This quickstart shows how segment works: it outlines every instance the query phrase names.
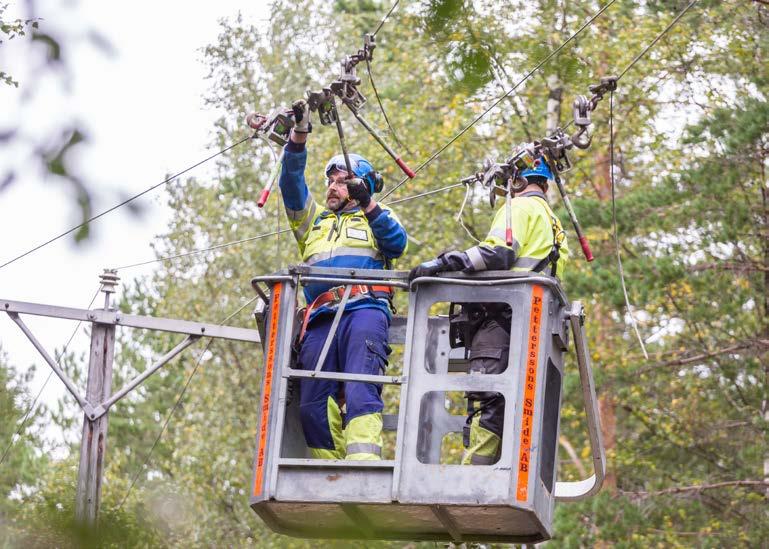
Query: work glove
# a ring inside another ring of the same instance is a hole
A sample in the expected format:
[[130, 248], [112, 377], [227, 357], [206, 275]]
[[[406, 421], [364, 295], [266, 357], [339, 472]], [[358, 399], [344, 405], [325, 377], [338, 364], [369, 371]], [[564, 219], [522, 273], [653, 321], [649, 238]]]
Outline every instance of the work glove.
[[310, 110], [309, 105], [305, 100], [301, 99], [294, 102], [292, 108], [294, 114], [295, 124], [293, 130], [297, 133], [302, 133], [306, 134], [312, 132], [312, 125], [310, 121]]
[[360, 178], [352, 178], [347, 184], [348, 194], [351, 199], [357, 201], [361, 209], [365, 210], [371, 202], [371, 196], [368, 183]]
[[422, 263], [410, 271], [408, 279], [411, 281], [418, 277], [431, 276], [435, 275], [437, 273], [448, 270], [448, 266], [444, 259], [440, 257], [429, 261]]

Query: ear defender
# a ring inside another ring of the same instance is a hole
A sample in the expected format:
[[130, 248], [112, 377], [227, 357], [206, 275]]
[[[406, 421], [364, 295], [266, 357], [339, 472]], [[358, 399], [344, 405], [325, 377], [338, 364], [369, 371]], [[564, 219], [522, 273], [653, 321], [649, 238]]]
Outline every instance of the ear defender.
[[384, 188], [384, 181], [382, 175], [378, 171], [374, 171], [374, 172], [370, 174], [373, 181], [373, 191], [376, 193], [381, 193]]

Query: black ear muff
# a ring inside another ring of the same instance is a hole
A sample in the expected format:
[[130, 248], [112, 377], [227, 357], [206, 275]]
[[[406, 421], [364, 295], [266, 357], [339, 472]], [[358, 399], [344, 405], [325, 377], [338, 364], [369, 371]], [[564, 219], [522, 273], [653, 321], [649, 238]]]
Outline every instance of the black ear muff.
[[384, 181], [382, 176], [379, 172], [375, 171], [373, 172], [374, 188], [374, 193], [381, 193], [384, 188]]

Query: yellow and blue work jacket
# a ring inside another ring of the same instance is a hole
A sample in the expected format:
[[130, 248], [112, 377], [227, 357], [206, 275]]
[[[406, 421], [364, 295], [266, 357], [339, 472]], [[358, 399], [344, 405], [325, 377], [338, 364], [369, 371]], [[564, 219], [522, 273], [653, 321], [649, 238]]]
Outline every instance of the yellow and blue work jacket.
[[512, 246], [507, 246], [505, 235], [506, 226], [505, 217], [505, 207], [500, 208], [495, 216], [486, 239], [478, 245], [463, 252], [453, 251], [440, 256], [447, 262], [450, 270], [461, 270], [465, 272], [492, 270], [532, 271], [561, 276], [569, 255], [566, 237], [560, 221], [551, 210], [542, 192], [528, 192], [517, 196], [511, 202], [511, 221], [513, 237]]
[[[393, 260], [402, 256], [407, 247], [406, 231], [392, 210], [377, 205], [372, 212], [366, 213], [358, 207], [337, 212], [331, 211], [316, 202], [311, 195], [304, 176], [307, 154], [305, 147], [289, 141], [285, 149], [282, 170], [279, 183], [290, 226], [297, 241], [303, 262], [307, 265], [319, 267], [370, 269], [383, 269], [391, 267]], [[383, 297], [370, 294], [359, 294], [350, 298], [344, 310], [349, 311], [364, 308], [379, 308], [390, 314], [388, 302]], [[305, 286], [304, 292], [307, 303], [312, 303], [315, 298], [336, 284], [311, 283]], [[333, 310], [334, 306], [330, 304], [318, 309], [313, 315]]]

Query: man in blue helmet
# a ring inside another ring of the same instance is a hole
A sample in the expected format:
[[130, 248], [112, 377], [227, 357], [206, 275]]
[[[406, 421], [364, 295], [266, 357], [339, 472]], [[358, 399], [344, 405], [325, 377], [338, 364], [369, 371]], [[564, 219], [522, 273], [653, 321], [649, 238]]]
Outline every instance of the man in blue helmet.
[[[344, 157], [338, 154], [326, 164], [326, 198], [324, 207], [314, 201], [305, 180], [306, 140], [311, 129], [309, 108], [304, 100], [294, 103], [295, 125], [285, 149], [279, 183], [290, 226], [298, 243], [303, 262], [311, 266], [368, 269], [386, 269], [405, 252], [407, 245], [406, 231], [394, 213], [376, 203], [371, 195], [382, 190], [382, 178], [367, 160], [356, 154], [348, 154], [352, 174], [348, 174]], [[381, 384], [302, 379], [300, 383], [300, 417], [306, 441], [313, 457], [324, 459], [381, 460], [382, 438], [382, 411]], [[354, 286], [321, 370], [376, 375], [384, 372], [390, 350], [388, 343], [391, 290], [388, 286]], [[316, 283], [305, 285], [304, 292], [307, 301], [297, 365], [303, 369], [315, 369], [343, 291], [341, 287]]]
[[[463, 252], [451, 251], [411, 269], [410, 280], [444, 271], [460, 271], [469, 273], [486, 270], [509, 270], [521, 272], [540, 272], [554, 276], [562, 274], [569, 254], [565, 235], [561, 223], [548, 205], [546, 197], [548, 182], [553, 176], [546, 162], [540, 158], [533, 169], [524, 170], [521, 174], [529, 184], [511, 201], [513, 241], [511, 247], [506, 244], [505, 207], [501, 208], [496, 214], [487, 237], [482, 243]], [[510, 342], [511, 312], [507, 305], [488, 303], [484, 304], [462, 304], [463, 339], [468, 355], [470, 374], [500, 374], [507, 368]], [[466, 449], [462, 460], [463, 464], [491, 465], [499, 459], [505, 403], [501, 395], [494, 392], [471, 392], [466, 394], [468, 401], [468, 414], [463, 440]]]

